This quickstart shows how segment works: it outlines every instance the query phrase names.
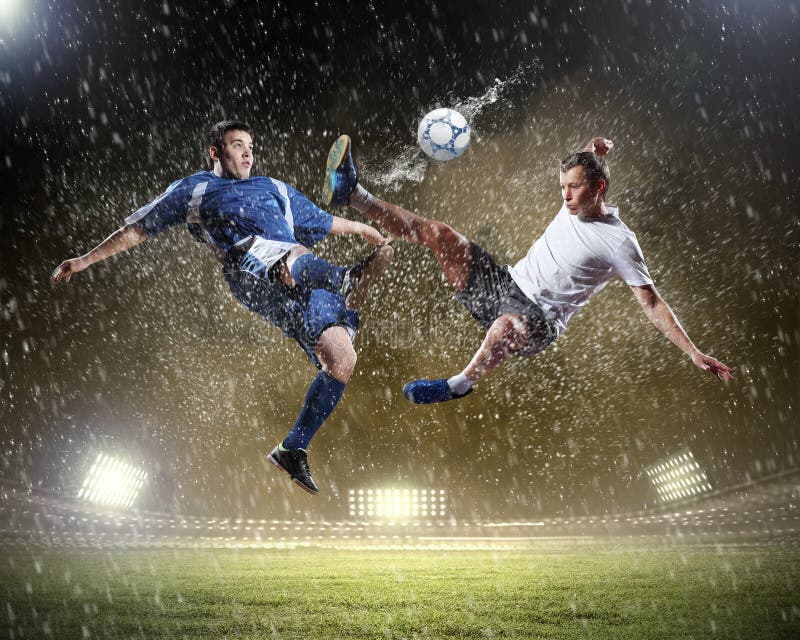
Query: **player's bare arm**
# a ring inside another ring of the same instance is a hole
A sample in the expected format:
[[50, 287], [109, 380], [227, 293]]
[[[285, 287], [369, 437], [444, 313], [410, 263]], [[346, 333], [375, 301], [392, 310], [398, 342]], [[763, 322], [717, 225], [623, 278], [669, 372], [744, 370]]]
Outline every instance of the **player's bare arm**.
[[649, 320], [674, 344], [690, 357], [695, 366], [714, 375], [720, 380], [732, 380], [734, 377], [730, 368], [714, 358], [703, 353], [696, 347], [680, 324], [674, 313], [652, 285], [630, 287]]
[[353, 221], [337, 216], [333, 216], [333, 222], [329, 233], [335, 235], [359, 235], [365, 239], [369, 243], [381, 246], [387, 244], [392, 240], [391, 236], [384, 237], [379, 231], [372, 227], [357, 221]]
[[90, 251], [82, 256], [64, 261], [51, 273], [51, 282], [56, 283], [63, 281], [69, 282], [72, 276], [93, 264], [128, 249], [146, 240], [146, 233], [137, 225], [126, 225], [116, 231]]

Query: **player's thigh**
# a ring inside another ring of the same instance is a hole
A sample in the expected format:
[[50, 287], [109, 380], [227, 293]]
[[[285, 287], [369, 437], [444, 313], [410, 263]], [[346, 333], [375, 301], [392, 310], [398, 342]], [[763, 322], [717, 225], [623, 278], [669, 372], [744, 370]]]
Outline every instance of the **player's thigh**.
[[303, 255], [307, 254], [312, 252], [308, 248], [302, 245], [295, 245], [288, 251], [284, 258], [284, 261], [290, 270], [296, 259]]
[[349, 333], [346, 328], [338, 325], [326, 328], [320, 336], [314, 348], [314, 353], [326, 373], [343, 382], [347, 382], [354, 369], [357, 358]]

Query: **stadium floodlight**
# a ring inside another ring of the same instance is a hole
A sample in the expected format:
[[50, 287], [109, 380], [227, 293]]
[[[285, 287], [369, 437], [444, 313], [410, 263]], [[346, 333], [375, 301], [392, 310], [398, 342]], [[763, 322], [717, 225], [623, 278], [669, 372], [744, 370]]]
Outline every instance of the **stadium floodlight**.
[[79, 498], [95, 503], [114, 507], [127, 508], [132, 505], [147, 479], [148, 475], [145, 471], [113, 457], [100, 453], [95, 460], [78, 493]]
[[18, 0], [0, 0], [0, 18], [5, 19], [11, 18], [17, 13], [19, 9], [18, 4]]
[[350, 518], [360, 518], [393, 520], [413, 518], [440, 518], [446, 516], [446, 495], [443, 489], [438, 490], [386, 488], [388, 489], [350, 489], [348, 495], [348, 506]]
[[687, 448], [645, 469], [646, 473], [658, 494], [659, 502], [666, 503], [693, 498], [713, 490], [704, 470], [699, 465], [691, 451]]

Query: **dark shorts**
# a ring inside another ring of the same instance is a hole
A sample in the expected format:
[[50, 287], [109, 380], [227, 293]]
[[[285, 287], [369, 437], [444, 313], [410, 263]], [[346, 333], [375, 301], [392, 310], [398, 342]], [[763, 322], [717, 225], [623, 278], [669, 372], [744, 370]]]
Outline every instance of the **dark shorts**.
[[482, 249], [479, 245], [472, 243], [472, 263], [467, 285], [464, 290], [455, 294], [456, 299], [463, 304], [475, 319], [488, 329], [498, 317], [507, 314], [517, 314], [523, 316], [528, 326], [530, 335], [527, 345], [519, 352], [523, 355], [533, 355], [543, 350], [556, 339], [557, 333], [552, 321], [538, 304], [526, 296], [513, 280], [506, 265], [497, 265], [492, 256]]
[[322, 333], [331, 326], [342, 326], [348, 329], [352, 338], [359, 325], [359, 316], [357, 311], [346, 307], [344, 299], [340, 294], [320, 289], [313, 290], [298, 286], [290, 288], [273, 278], [259, 276], [240, 268], [239, 261], [241, 257], [229, 254], [223, 266], [223, 274], [233, 294], [245, 308], [262, 316], [280, 329], [284, 334], [297, 342], [316, 366], [321, 369], [321, 364], [314, 354], [314, 348]]

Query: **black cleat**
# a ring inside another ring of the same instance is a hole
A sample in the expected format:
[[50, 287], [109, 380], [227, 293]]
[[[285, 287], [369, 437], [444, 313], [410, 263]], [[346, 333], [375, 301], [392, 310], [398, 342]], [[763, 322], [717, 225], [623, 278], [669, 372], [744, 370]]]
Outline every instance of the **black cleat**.
[[288, 450], [282, 450], [280, 445], [277, 445], [268, 456], [268, 460], [276, 466], [287, 472], [293, 481], [310, 494], [318, 494], [319, 490], [312, 477], [310, 471], [307, 461], [307, 453], [304, 449]]

